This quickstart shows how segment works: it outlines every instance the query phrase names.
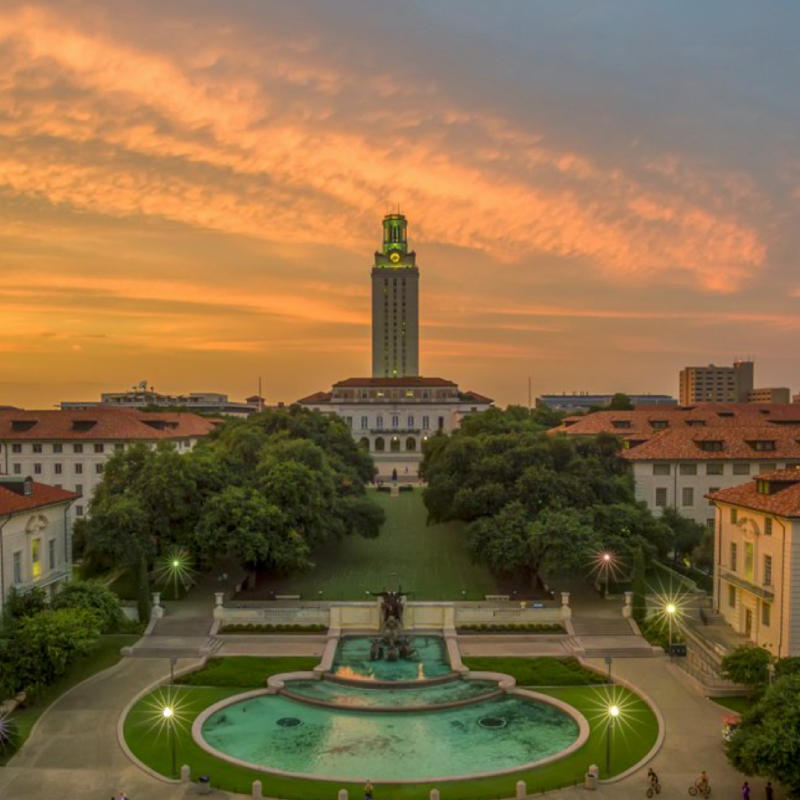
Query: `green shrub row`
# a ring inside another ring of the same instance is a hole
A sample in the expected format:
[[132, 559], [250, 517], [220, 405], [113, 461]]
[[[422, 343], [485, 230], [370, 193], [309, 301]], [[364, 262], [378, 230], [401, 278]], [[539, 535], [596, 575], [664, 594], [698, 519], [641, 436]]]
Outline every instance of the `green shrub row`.
[[523, 623], [489, 623], [487, 624], [469, 624], [459, 625], [458, 629], [464, 631], [494, 632], [503, 631], [519, 631], [539, 633], [565, 633], [564, 628], [559, 624]]
[[311, 633], [323, 632], [327, 630], [327, 626], [323, 624], [274, 624], [268, 623], [264, 624], [249, 623], [245, 624], [229, 624], [224, 626], [222, 633], [269, 633], [288, 632]]

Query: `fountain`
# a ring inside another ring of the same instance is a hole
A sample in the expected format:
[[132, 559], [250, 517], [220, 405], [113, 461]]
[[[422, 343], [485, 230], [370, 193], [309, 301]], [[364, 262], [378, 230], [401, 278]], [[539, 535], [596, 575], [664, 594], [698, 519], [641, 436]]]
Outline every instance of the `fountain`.
[[379, 593], [370, 593], [374, 596], [381, 597], [381, 628], [379, 637], [371, 639], [370, 650], [370, 661], [385, 660], [392, 662], [400, 660], [415, 660], [419, 658], [417, 650], [413, 647], [411, 637], [403, 633], [403, 619], [404, 597], [401, 586], [396, 592], [384, 590]]

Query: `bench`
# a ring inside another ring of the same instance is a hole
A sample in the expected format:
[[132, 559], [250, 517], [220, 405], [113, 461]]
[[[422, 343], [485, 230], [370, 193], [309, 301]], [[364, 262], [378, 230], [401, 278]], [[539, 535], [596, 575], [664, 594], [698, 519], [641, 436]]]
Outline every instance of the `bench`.
[[510, 595], [504, 595], [498, 594], [496, 595], [485, 595], [485, 601], [510, 601]]
[[275, 596], [275, 600], [300, 600], [302, 595], [297, 594], [280, 594]]

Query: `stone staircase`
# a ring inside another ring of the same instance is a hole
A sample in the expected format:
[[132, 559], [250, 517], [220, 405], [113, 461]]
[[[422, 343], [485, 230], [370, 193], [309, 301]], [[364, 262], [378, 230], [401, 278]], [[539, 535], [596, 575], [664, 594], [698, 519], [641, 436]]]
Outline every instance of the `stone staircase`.
[[642, 657], [653, 657], [656, 653], [650, 644], [639, 635], [629, 620], [621, 617], [581, 617], [570, 620], [574, 633], [569, 646], [576, 654], [589, 658], [615, 657], [619, 658]]
[[147, 633], [131, 648], [127, 648], [126, 655], [131, 657], [152, 658], [187, 658], [208, 657], [219, 651], [223, 644], [223, 639], [210, 636], [213, 620], [209, 617], [177, 616], [167, 616], [153, 621]]

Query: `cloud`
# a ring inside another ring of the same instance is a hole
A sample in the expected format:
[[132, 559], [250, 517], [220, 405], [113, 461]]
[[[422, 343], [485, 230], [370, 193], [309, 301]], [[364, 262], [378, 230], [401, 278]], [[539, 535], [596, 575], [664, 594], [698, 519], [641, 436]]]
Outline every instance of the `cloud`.
[[373, 238], [376, 210], [387, 200], [398, 201], [416, 223], [417, 241], [444, 243], [480, 251], [500, 261], [515, 262], [537, 252], [582, 262], [606, 279], [651, 282], [684, 274], [699, 287], [712, 292], [736, 291], [764, 267], [767, 251], [766, 237], [738, 207], [743, 197], [766, 209], [755, 187], [734, 174], [699, 173], [671, 153], [644, 162], [605, 164], [589, 153], [567, 150], [509, 116], [463, 105], [432, 79], [417, 86], [386, 73], [365, 74], [333, 53], [316, 37], [285, 40], [264, 25], [253, 34], [231, 21], [222, 36], [215, 17], [198, 15], [192, 26], [181, 24], [163, 8], [163, 25], [172, 33], [169, 49], [153, 47], [136, 27], [117, 24], [94, 5], [77, 3], [66, 12], [51, 4], [11, 4], [0, 15], [5, 93], [0, 91], [0, 180], [8, 193], [112, 217], [147, 216], [274, 242], [336, 243], [361, 251]]

